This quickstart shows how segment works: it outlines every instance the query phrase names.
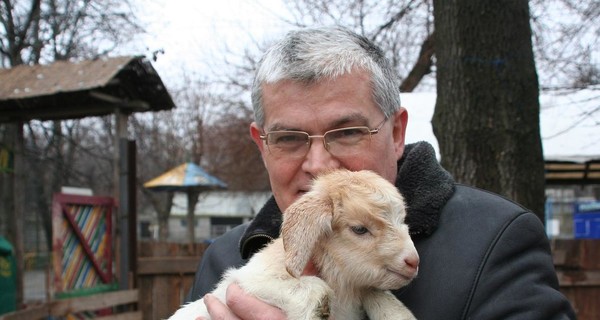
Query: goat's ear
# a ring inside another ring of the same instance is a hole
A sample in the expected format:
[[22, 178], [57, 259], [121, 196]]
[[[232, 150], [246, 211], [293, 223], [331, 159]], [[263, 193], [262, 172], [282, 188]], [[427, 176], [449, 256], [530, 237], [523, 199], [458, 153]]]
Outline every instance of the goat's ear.
[[331, 230], [331, 225], [333, 214], [333, 205], [330, 199], [312, 194], [306, 194], [290, 206], [285, 212], [283, 221], [281, 234], [285, 252], [285, 262], [287, 271], [294, 277], [300, 277], [302, 272], [312, 256], [316, 244], [327, 231]]

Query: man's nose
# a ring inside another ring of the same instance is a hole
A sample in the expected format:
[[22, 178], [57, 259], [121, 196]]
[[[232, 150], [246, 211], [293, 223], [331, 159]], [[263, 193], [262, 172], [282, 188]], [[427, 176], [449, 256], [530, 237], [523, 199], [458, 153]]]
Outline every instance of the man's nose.
[[307, 172], [314, 176], [315, 176], [324, 171], [332, 169], [336, 169], [340, 167], [339, 161], [330, 153], [326, 150], [322, 138], [315, 138], [312, 142], [302, 164], [303, 171]]

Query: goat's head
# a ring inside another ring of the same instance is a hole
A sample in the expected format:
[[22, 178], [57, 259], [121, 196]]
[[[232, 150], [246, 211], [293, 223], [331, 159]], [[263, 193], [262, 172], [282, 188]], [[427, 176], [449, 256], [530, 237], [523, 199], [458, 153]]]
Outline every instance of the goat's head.
[[313, 258], [323, 277], [327, 280], [339, 278], [352, 282], [346, 285], [356, 287], [377, 287], [383, 289], [396, 289], [409, 283], [417, 274], [419, 258], [404, 221], [406, 213], [404, 201], [395, 186], [380, 176], [370, 171], [351, 172], [347, 170], [335, 170], [319, 176], [314, 182], [311, 190], [296, 201], [286, 210], [282, 227], [282, 236], [286, 253], [286, 269], [294, 276], [299, 277], [309, 259]]

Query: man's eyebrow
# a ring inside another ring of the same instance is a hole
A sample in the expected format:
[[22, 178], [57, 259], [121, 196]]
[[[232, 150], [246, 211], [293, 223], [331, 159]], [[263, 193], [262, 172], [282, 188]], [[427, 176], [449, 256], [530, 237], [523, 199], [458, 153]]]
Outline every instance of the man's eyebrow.
[[268, 132], [273, 131], [304, 131], [300, 129], [288, 126], [287, 126], [283, 124], [275, 123], [276, 124], [272, 124], [270, 127], [266, 128]]
[[358, 113], [355, 113], [351, 114], [335, 120], [335, 121], [330, 124], [330, 127], [338, 127], [351, 123], [359, 123], [362, 125], [367, 125], [368, 123], [368, 118], [363, 115], [364, 114]]
[[[368, 125], [368, 118], [360, 113], [351, 113], [335, 120], [327, 124], [327, 130], [334, 128], [339, 127], [346, 125], [350, 123], [359, 123], [359, 125]], [[300, 131], [305, 132], [305, 129], [300, 128], [285, 124], [276, 122], [265, 128], [266, 132], [277, 131]]]

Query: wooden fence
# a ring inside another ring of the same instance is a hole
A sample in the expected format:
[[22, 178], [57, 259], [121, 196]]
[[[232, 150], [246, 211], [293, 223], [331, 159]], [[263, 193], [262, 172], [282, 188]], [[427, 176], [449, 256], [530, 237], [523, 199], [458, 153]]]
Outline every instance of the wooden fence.
[[[55, 300], [41, 305], [18, 311], [2, 315], [0, 315], [0, 320], [42, 320], [49, 319], [64, 318], [68, 315], [77, 313], [103, 310], [104, 315], [100, 317], [94, 317], [95, 319], [110, 320], [143, 320], [141, 311], [134, 311], [134, 306], [138, 301], [138, 290], [126, 290], [124, 291], [116, 291], [75, 298]], [[111, 312], [106, 312], [108, 308]]]
[[[191, 287], [199, 261], [207, 246], [206, 244], [185, 244], [142, 242], [138, 246], [137, 275], [137, 290], [111, 292], [80, 298], [59, 300], [37, 307], [1, 316], [0, 320], [37, 320], [49, 315], [62, 315], [68, 312], [77, 312], [83, 310], [96, 310], [121, 304], [138, 303], [138, 311], [121, 315], [116, 314], [110, 318], [101, 318], [117, 320], [164, 319], [173, 314], [179, 307]], [[552, 240], [553, 255], [561, 290], [573, 305], [579, 320], [595, 320], [600, 318], [600, 240]]]
[[138, 287], [140, 291], [139, 307], [143, 314], [143, 319], [165, 319], [176, 311], [184, 300], [193, 282], [194, 276], [201, 257], [207, 246], [206, 244], [182, 244], [168, 243], [140, 242], [138, 248], [137, 277]]
[[[206, 244], [198, 244], [193, 246], [163, 243], [141, 243], [140, 248], [140, 256], [138, 260], [138, 274], [140, 293], [140, 308], [143, 312], [145, 319], [161, 319], [169, 316], [178, 308], [188, 292], [202, 254], [206, 248]], [[578, 320], [596, 320], [600, 318], [600, 240], [561, 240], [551, 241], [554, 260], [560, 285], [560, 290], [569, 300], [575, 309]]]
[[561, 292], [566, 295], [576, 312], [578, 320], [593, 320], [600, 319], [600, 240], [588, 239], [578, 239], [574, 240], [559, 239], [551, 241], [554, 261], [559, 281]]

